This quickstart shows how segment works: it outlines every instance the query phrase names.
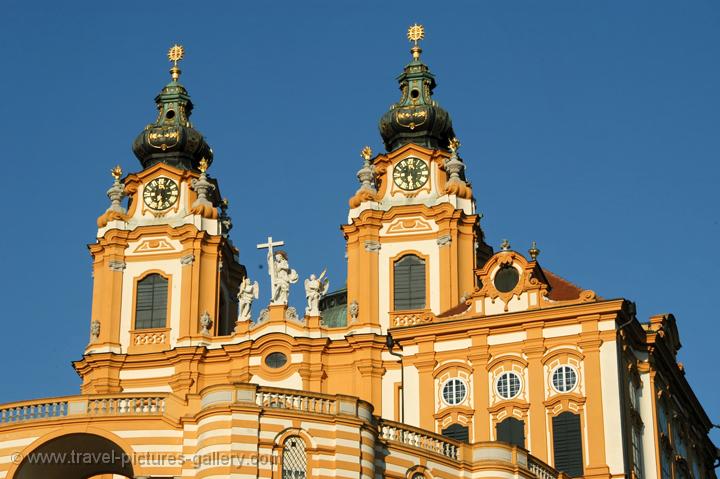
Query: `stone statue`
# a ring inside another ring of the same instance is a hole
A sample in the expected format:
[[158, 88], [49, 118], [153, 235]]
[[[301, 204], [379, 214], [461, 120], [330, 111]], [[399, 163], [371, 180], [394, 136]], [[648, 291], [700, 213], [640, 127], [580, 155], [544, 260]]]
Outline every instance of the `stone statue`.
[[237, 295], [239, 302], [238, 321], [251, 321], [251, 308], [253, 301], [259, 297], [259, 286], [257, 281], [251, 283], [249, 278], [245, 277], [241, 284]]
[[91, 323], [91, 340], [96, 340], [99, 338], [101, 325], [99, 321], [95, 320], [94, 319]]
[[319, 278], [312, 274], [304, 281], [307, 302], [306, 315], [311, 316], [320, 316], [319, 305], [320, 299], [326, 294], [329, 288], [329, 279], [325, 278], [326, 271], [323, 271]]
[[351, 320], [351, 324], [357, 321], [359, 312], [359, 304], [357, 300], [355, 300], [350, 303], [349, 307], [349, 311]]
[[297, 272], [289, 267], [287, 255], [284, 251], [276, 251], [273, 255], [269, 249], [267, 258], [271, 280], [271, 305], [287, 305], [289, 296], [290, 284], [297, 283], [299, 278]]
[[208, 335], [211, 333], [210, 328], [212, 327], [213, 323], [209, 313], [206, 310], [201, 316], [200, 321], [201, 329], [200, 333], [204, 335]]

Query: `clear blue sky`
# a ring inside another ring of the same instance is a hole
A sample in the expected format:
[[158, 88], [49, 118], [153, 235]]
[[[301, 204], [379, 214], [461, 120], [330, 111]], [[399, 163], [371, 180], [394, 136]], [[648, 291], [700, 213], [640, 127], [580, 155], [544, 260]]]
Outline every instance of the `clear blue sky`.
[[605, 297], [625, 297], [637, 302], [641, 318], [664, 312], [675, 312], [684, 346], [680, 353], [689, 379], [712, 419], [720, 423], [720, 401], [717, 391], [720, 217], [718, 210], [720, 78], [720, 3], [712, 1], [628, 1], [316, 2], [37, 2], [5, 0], [0, 18], [0, 129], [3, 176], [0, 198], [5, 209], [0, 246], [2, 257], [3, 344], [0, 360], [5, 377], [0, 388], [0, 402], [77, 393], [79, 382], [69, 363], [79, 358], [88, 339], [91, 290], [91, 261], [85, 245], [94, 240], [96, 217], [106, 209], [111, 167], [119, 162], [127, 172], [140, 168], [129, 147], [136, 134], [154, 118], [154, 97], [168, 80], [166, 50], [175, 41], [186, 46], [182, 80], [195, 102], [194, 122], [216, 152], [210, 173], [219, 180], [235, 224], [232, 236], [249, 271], [268, 292], [263, 256], [254, 246], [269, 234], [286, 241], [292, 264], [303, 276], [327, 266], [335, 287], [344, 284], [344, 242], [338, 227], [346, 219], [347, 201], [357, 187], [358, 152], [366, 144], [382, 149], [376, 121], [399, 94], [395, 78], [409, 58], [405, 30], [413, 21], [426, 24], [425, 58], [438, 80], [435, 98], [451, 113], [489, 241], [496, 247], [506, 237], [522, 252], [536, 239], [543, 266]]

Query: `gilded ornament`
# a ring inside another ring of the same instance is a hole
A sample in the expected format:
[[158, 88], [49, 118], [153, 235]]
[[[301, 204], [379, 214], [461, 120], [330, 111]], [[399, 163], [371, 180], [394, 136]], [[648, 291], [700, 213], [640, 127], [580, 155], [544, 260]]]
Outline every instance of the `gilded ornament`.
[[534, 262], [540, 254], [540, 250], [538, 249], [535, 241], [532, 241], [532, 243], [531, 247], [528, 251], [528, 252]]
[[198, 169], [202, 172], [200, 173], [205, 173], [209, 166], [208, 162], [207, 162], [206, 158], [203, 157], [199, 163]]
[[120, 165], [116, 165], [111, 171], [111, 174], [115, 180], [119, 180], [121, 178], [122, 174], [122, 169]]
[[178, 81], [181, 71], [178, 67], [178, 62], [184, 58], [184, 49], [180, 44], [175, 44], [168, 50], [168, 57], [171, 62], [173, 62], [173, 67], [170, 69], [172, 81]]
[[449, 148], [452, 153], [456, 153], [459, 148], [461, 144], [458, 138], [454, 137], [450, 140], [449, 144]]
[[178, 61], [182, 60], [184, 57], [184, 47], [178, 44], [174, 44], [168, 51], [168, 57], [170, 61], [177, 65]]
[[409, 27], [407, 34], [408, 39], [416, 45], [418, 44], [418, 41], [424, 39], [424, 26], [416, 23]]
[[424, 26], [417, 24], [415, 24], [408, 28], [407, 36], [410, 41], [414, 43], [413, 47], [411, 48], [411, 52], [415, 61], [419, 60], [422, 50], [417, 43], [424, 38]]
[[364, 160], [368, 161], [371, 159], [372, 155], [372, 150], [369, 146], [365, 146], [362, 150], [361, 152], [361, 156]]

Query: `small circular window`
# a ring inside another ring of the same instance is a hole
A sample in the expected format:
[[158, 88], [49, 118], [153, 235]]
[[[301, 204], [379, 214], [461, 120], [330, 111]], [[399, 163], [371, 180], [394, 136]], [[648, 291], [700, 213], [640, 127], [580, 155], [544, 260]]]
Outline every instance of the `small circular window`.
[[444, 402], [450, 406], [457, 405], [464, 401], [467, 395], [467, 385], [460, 379], [454, 378], [446, 381], [442, 389], [442, 397]]
[[498, 291], [503, 293], [512, 291], [519, 282], [520, 275], [518, 271], [514, 266], [507, 265], [500, 268], [495, 275], [494, 282], [495, 287]]
[[571, 392], [577, 386], [577, 372], [571, 367], [567, 365], [562, 365], [555, 369], [552, 374], [552, 385], [555, 390], [561, 393]]
[[506, 372], [499, 376], [496, 382], [496, 390], [499, 396], [505, 399], [513, 399], [519, 395], [521, 388], [521, 381], [519, 375], [513, 372]]
[[281, 368], [287, 363], [287, 359], [286, 355], [280, 352], [273, 352], [266, 356], [265, 361], [266, 365], [271, 368], [276, 369]]

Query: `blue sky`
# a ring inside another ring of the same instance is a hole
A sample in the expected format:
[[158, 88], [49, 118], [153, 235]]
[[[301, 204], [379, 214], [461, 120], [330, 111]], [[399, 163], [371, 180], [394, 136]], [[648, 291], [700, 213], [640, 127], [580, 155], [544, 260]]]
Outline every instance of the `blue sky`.
[[[376, 122], [398, 95], [395, 78], [409, 58], [406, 26], [418, 21], [427, 27], [423, 56], [438, 80], [435, 99], [451, 113], [488, 239], [496, 249], [504, 237], [522, 252], [536, 239], [543, 266], [605, 297], [625, 297], [637, 302], [641, 318], [669, 311], [676, 315], [683, 345], [679, 358], [711, 419], [720, 423], [720, 400], [717, 395], [718, 247], [720, 240], [718, 130], [720, 71], [720, 3], [711, 1], [608, 1], [336, 2], [36, 2], [5, 0], [0, 21], [0, 126], [4, 171], [0, 197], [6, 213], [0, 238], [4, 343], [0, 361], [7, 378], [0, 390], [0, 402], [76, 393], [80, 384], [69, 363], [79, 358], [88, 339], [92, 277], [87, 244], [94, 240], [96, 217], [106, 209], [111, 167], [119, 162], [127, 172], [140, 168], [129, 147], [136, 134], [154, 118], [154, 97], [168, 80], [167, 48], [176, 41], [186, 46], [182, 80], [195, 102], [193, 121], [216, 152], [210, 174], [219, 180], [235, 224], [232, 236], [249, 271], [268, 292], [264, 256], [254, 246], [270, 234], [286, 241], [292, 265], [304, 276], [327, 267], [334, 287], [344, 284], [344, 242], [338, 226], [346, 219], [347, 201], [357, 187], [356, 172], [361, 165], [359, 150], [366, 144], [382, 150]], [[296, 303], [303, 293], [298, 285], [294, 292]]]

